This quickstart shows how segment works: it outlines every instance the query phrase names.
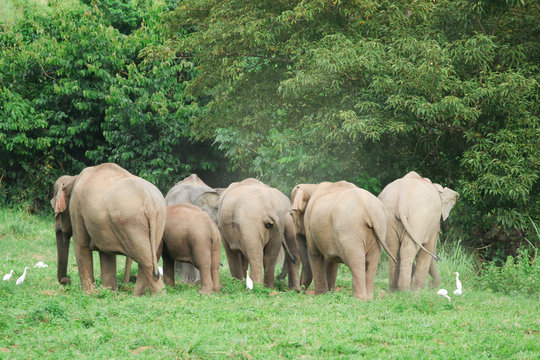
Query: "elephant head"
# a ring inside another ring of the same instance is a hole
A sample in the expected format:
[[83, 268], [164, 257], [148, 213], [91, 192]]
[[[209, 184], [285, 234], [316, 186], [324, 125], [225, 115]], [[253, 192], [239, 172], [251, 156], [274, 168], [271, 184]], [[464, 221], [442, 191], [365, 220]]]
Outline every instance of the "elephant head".
[[303, 219], [303, 215], [308, 203], [311, 196], [316, 189], [319, 184], [300, 184], [295, 186], [291, 192], [291, 214], [293, 217], [296, 229], [296, 233], [305, 236], [305, 231]]
[[55, 214], [55, 228], [57, 248], [57, 257], [58, 261], [57, 276], [59, 283], [64, 284], [68, 284], [71, 282], [67, 275], [67, 267], [69, 251], [69, 243], [72, 231], [69, 210], [69, 203], [74, 183], [78, 176], [63, 175], [54, 183], [54, 195], [50, 202]]
[[201, 194], [193, 201], [193, 205], [199, 208], [208, 213], [213, 221], [217, 224], [217, 214], [219, 199], [219, 197], [223, 189], [215, 189], [210, 191], [207, 191]]
[[441, 217], [444, 222], [447, 219], [451, 210], [459, 198], [459, 194], [453, 190], [447, 187], [443, 188], [440, 184], [432, 183], [430, 179], [421, 177], [417, 172], [411, 171], [404, 176], [404, 179], [417, 179], [421, 180], [427, 184], [433, 185], [438, 192], [441, 200]]

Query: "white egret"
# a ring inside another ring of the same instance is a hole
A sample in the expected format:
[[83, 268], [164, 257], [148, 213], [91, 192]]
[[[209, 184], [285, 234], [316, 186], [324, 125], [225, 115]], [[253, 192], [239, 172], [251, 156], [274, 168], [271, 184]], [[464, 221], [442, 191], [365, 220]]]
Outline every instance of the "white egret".
[[3, 281], [7, 281], [11, 279], [13, 275], [14, 272], [13, 268], [10, 272], [10, 273], [4, 275], [3, 280]]
[[459, 279], [459, 274], [458, 272], [454, 272], [454, 273], [456, 276], [456, 288], [457, 288], [454, 292], [455, 295], [461, 295], [462, 293], [462, 284]]
[[21, 284], [25, 281], [26, 273], [27, 270], [31, 268], [27, 267], [25, 267], [23, 274], [17, 279], [16, 284], [16, 285], [20, 285]]
[[34, 265], [34, 268], [46, 268], [49, 266], [42, 261], [40, 261]]
[[249, 270], [248, 270], [246, 278], [246, 287], [250, 290], [254, 289], [253, 288], [253, 282], [249, 275]]
[[450, 297], [448, 295], [448, 291], [445, 289], [441, 289], [437, 291], [437, 294], [445, 297], [450, 301], [451, 301]]
[[160, 276], [163, 276], [163, 268], [159, 266], [158, 265], [158, 269]]

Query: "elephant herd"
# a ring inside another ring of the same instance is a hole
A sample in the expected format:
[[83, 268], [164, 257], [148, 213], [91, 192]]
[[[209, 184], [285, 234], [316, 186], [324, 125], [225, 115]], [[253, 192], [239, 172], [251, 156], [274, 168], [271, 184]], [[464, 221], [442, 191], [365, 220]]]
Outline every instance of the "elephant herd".
[[[51, 204], [54, 210], [58, 261], [57, 280], [63, 284], [71, 283], [67, 273], [67, 262], [71, 236], [83, 291], [90, 291], [94, 286], [92, 251], [99, 253], [103, 287], [116, 289], [116, 255], [121, 254], [138, 263], [138, 273], [134, 292], [136, 296], [163, 291], [165, 283], [174, 287], [175, 267], [184, 266], [184, 278], [192, 281], [200, 276], [202, 294], [220, 291], [219, 272], [222, 244], [226, 253], [231, 275], [241, 280], [249, 274], [253, 281], [272, 288], [274, 284], [274, 273], [280, 251], [284, 249], [284, 267], [290, 288], [300, 292], [301, 285], [306, 289], [314, 282], [316, 295], [334, 289], [339, 262], [347, 265], [351, 271], [354, 296], [365, 300], [373, 298], [374, 278], [383, 247], [388, 254], [390, 269], [389, 281], [390, 291], [423, 289], [429, 272], [432, 278], [430, 286], [437, 287], [440, 281], [434, 262], [441, 217], [444, 221], [459, 197], [456, 192], [411, 172], [386, 186], [378, 197], [346, 181], [296, 185], [292, 190], [290, 199], [278, 190], [252, 178], [230, 184], [227, 188], [212, 189], [194, 174], [176, 184], [165, 196], [152, 184], [130, 173], [116, 164], [107, 163], [84, 169], [78, 176], [61, 176], [54, 184], [54, 194]], [[163, 277], [159, 273], [158, 260], [163, 256]], [[128, 260], [125, 273], [129, 277], [130, 264]]]

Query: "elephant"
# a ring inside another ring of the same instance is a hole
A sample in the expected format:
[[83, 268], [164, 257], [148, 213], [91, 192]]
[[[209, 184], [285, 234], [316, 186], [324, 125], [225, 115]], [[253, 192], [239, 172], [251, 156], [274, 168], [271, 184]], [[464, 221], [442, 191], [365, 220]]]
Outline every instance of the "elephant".
[[[168, 206], [181, 203], [187, 203], [192, 204], [200, 208], [209, 214], [212, 220], [217, 224], [217, 212], [219, 195], [224, 189], [214, 189], [205, 184], [196, 174], [192, 174], [176, 184], [168, 192], [165, 197], [166, 203]], [[192, 265], [188, 263], [177, 263], [176, 268], [178, 273], [183, 275], [184, 282], [189, 283], [193, 283], [200, 280], [200, 272]]]
[[201, 272], [201, 285], [200, 294], [208, 294], [212, 292], [219, 292], [220, 288], [219, 275], [221, 252], [221, 237], [217, 226], [206, 212], [193, 205], [184, 203], [167, 206], [167, 214], [163, 240], [163, 270], [165, 283], [171, 286], [175, 285], [174, 274], [175, 262], [190, 262]]
[[137, 297], [145, 293], [148, 288], [151, 294], [164, 290], [164, 285], [158, 269], [157, 250], [160, 245], [165, 225], [166, 207], [164, 198], [160, 191], [151, 183], [130, 173], [116, 164], [105, 163], [100, 165], [86, 168], [77, 176], [62, 176], [54, 183], [54, 194], [51, 204], [55, 212], [55, 223], [57, 244], [58, 270], [57, 276], [60, 283], [65, 284], [71, 282], [67, 276], [67, 266], [70, 235], [73, 239], [73, 243], [82, 289], [87, 292], [94, 288], [92, 251], [99, 251], [103, 287], [117, 290], [116, 273], [116, 254], [122, 254], [139, 263], [139, 272], [134, 292]]
[[302, 258], [303, 266], [309, 262], [315, 284], [315, 294], [322, 294], [334, 288], [337, 274], [338, 264], [345, 263], [351, 270], [353, 281], [353, 295], [364, 300], [373, 299], [375, 273], [381, 254], [381, 245], [391, 255], [385, 242], [386, 234], [386, 212], [383, 203], [369, 192], [345, 181], [325, 182], [318, 184], [300, 184], [294, 187], [291, 194], [292, 210], [295, 221], [298, 243], [305, 242], [306, 253], [300, 252]]
[[388, 217], [386, 242], [392, 254], [398, 261], [394, 263], [390, 262], [389, 283], [389, 292], [397, 290], [404, 291], [421, 289], [425, 287], [428, 271], [432, 277], [431, 287], [438, 287], [440, 280], [434, 261], [439, 259], [435, 253], [440, 227], [440, 219], [446, 220], [452, 208], [459, 198], [459, 194], [453, 190], [431, 182], [428, 178], [422, 178], [418, 173], [411, 171], [402, 178], [396, 180], [386, 186], [379, 195], [379, 199], [383, 202], [387, 210]]
[[285, 225], [285, 218], [290, 205], [289, 198], [278, 190], [252, 178], [248, 178], [240, 182], [232, 183], [221, 195], [219, 199], [217, 218], [232, 277], [240, 279], [245, 279], [249, 264], [251, 280], [255, 283], [263, 283], [263, 265], [264, 267], [264, 285], [270, 288], [274, 287], [274, 274], [277, 258], [282, 245], [286, 251], [286, 256], [291, 256], [291, 263], [296, 263], [296, 259], [291, 253], [284, 237]]
[[[290, 289], [293, 289], [299, 292], [300, 290], [300, 285], [304, 284], [305, 290], [309, 287], [312, 278], [311, 271], [307, 257], [307, 248], [302, 243], [298, 243], [294, 219], [290, 210], [286, 215], [285, 231], [284, 235], [285, 235], [286, 242], [293, 257], [297, 259], [293, 264], [291, 256], [284, 256], [282, 270], [277, 279], [283, 279], [288, 276], [288, 285]], [[302, 264], [302, 272], [300, 278], [299, 275], [300, 264]], [[300, 252], [304, 250], [304, 254]], [[309, 278], [309, 281], [304, 279]]]

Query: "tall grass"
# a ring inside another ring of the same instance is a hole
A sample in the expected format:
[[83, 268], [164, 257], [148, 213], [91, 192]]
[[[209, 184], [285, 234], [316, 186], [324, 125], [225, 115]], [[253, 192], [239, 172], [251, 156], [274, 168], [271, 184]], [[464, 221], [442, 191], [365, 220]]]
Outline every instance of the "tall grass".
[[[479, 359], [487, 358], [532, 359], [540, 355], [540, 327], [538, 293], [529, 294], [525, 292], [512, 296], [487, 290], [476, 281], [474, 257], [458, 244], [444, 244], [438, 252], [444, 260], [438, 263], [442, 279], [441, 287], [452, 289], [455, 279], [452, 273], [459, 270], [464, 286], [464, 294], [449, 301], [431, 289], [410, 293], [388, 293], [388, 261], [383, 258], [376, 276], [376, 300], [363, 302], [352, 297], [351, 274], [345, 266], [340, 266], [336, 291], [318, 296], [288, 291], [284, 280], [279, 282], [276, 290], [267, 289], [257, 284], [253, 291], [246, 290], [244, 282], [230, 278], [225, 257], [221, 271], [222, 291], [218, 294], [203, 297], [197, 293], [198, 286], [179, 283], [161, 296], [134, 298], [132, 282], [115, 292], [100, 287], [97, 255], [94, 265], [98, 287], [90, 294], [82, 292], [72, 251], [68, 271], [73, 282], [71, 286], [60, 286], [56, 279], [56, 257], [52, 216], [43, 217], [28, 215], [19, 211], [0, 208], [0, 277], [14, 268], [17, 278], [25, 266], [31, 266], [40, 259], [50, 265], [45, 269], [31, 268], [23, 285], [0, 281], [0, 358], [68, 358], [91, 359], [97, 358], [200, 359], [327, 359], [394, 358], [407, 359], [440, 358]], [[117, 278], [122, 279], [123, 266], [119, 265]]]

